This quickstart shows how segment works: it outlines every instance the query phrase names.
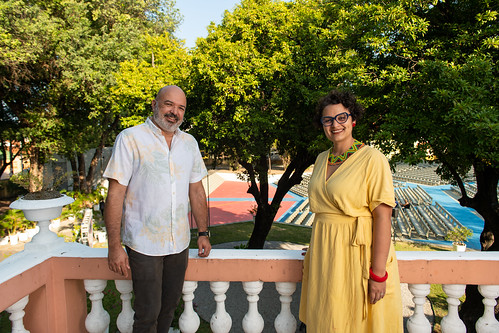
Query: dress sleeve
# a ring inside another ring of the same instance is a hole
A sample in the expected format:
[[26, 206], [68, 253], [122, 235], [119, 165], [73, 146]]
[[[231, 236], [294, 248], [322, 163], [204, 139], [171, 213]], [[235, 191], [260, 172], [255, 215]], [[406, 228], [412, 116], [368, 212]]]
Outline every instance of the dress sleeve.
[[128, 186], [132, 174], [133, 168], [133, 148], [131, 144], [126, 135], [122, 131], [117, 137], [113, 148], [111, 157], [104, 173], [103, 177], [107, 178], [111, 178], [117, 180], [121, 185]]
[[371, 212], [378, 206], [383, 203], [391, 207], [395, 207], [395, 199], [393, 181], [388, 161], [382, 153], [374, 149], [369, 165], [366, 178], [367, 184], [369, 208]]

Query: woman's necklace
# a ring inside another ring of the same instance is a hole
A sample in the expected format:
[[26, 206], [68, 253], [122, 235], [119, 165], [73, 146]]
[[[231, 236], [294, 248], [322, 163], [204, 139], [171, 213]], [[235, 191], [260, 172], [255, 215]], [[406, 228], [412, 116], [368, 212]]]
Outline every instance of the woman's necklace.
[[345, 160], [357, 151], [364, 146], [364, 143], [358, 141], [358, 140], [354, 139], [354, 142], [352, 146], [345, 152], [344, 153], [337, 156], [333, 154], [333, 147], [331, 147], [328, 158], [328, 165], [329, 165], [333, 166], [342, 164]]

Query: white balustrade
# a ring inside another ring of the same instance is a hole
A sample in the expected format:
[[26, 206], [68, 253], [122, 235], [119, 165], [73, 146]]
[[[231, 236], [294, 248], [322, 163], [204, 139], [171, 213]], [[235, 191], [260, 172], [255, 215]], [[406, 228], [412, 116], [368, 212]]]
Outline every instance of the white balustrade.
[[432, 329], [429, 321], [425, 316], [423, 307], [426, 301], [426, 297], [430, 292], [430, 284], [408, 284], [409, 289], [413, 295], [413, 301], [415, 305], [414, 314], [408, 319], [407, 324], [407, 329], [409, 333], [430, 333]]
[[200, 319], [196, 312], [194, 311], [193, 306], [194, 292], [197, 288], [198, 283], [195, 281], [185, 281], [183, 286], [183, 290], [184, 310], [179, 319], [179, 325], [181, 332], [186, 333], [195, 333], [198, 329], [200, 325]]
[[297, 324], [295, 317], [292, 315], [290, 306], [292, 301], [292, 296], [296, 289], [296, 283], [288, 282], [276, 282], [276, 289], [280, 295], [279, 299], [281, 303], [281, 311], [275, 320], [274, 325], [275, 329], [277, 333], [291, 333], [296, 332], [296, 328]]
[[225, 294], [230, 286], [230, 282], [214, 281], [210, 282], [210, 290], [215, 294], [214, 299], [216, 303], [216, 312], [212, 316], [210, 322], [210, 327], [214, 333], [228, 333], [232, 326], [232, 319], [226, 311], [225, 306], [226, 295]]
[[458, 312], [458, 307], [461, 303], [459, 298], [464, 295], [465, 291], [466, 285], [451, 284], [453, 285], [442, 285], [442, 289], [447, 295], [448, 311], [448, 315], [442, 318], [441, 325], [442, 333], [466, 333], [466, 327], [464, 323], [460, 318]]
[[109, 332], [110, 317], [108, 313], [103, 308], [102, 300], [104, 296], [103, 291], [107, 284], [107, 280], [84, 280], [85, 290], [90, 294], [89, 298], [92, 304], [90, 313], [87, 316], [85, 322], [85, 327], [89, 333], [105, 333]]
[[12, 326], [12, 333], [31, 333], [24, 328], [23, 318], [25, 314], [24, 309], [27, 304], [29, 300], [29, 295], [24, 297], [11, 306], [5, 309], [10, 313], [9, 319], [11, 320]]
[[131, 280], [115, 280], [115, 284], [117, 289], [121, 295], [120, 297], [122, 301], [122, 310], [118, 316], [117, 321], [117, 327], [120, 333], [132, 333], [133, 330], [134, 314], [131, 304], [133, 285]]
[[[44, 257], [33, 256], [31, 251], [19, 255], [18, 260], [4, 260], [0, 265], [3, 283], [12, 279], [32, 281], [32, 273], [28, 270], [35, 265], [30, 262], [22, 263], [27, 258], [37, 261], [36, 265], [44, 265], [44, 261], [48, 258], [66, 257], [76, 262], [80, 256], [85, 257], [87, 248], [92, 255], [101, 249], [90, 249], [81, 245], [67, 244], [68, 250], [61, 253], [57, 246], [54, 251], [58, 256], [48, 254]], [[109, 332], [110, 317], [103, 307], [102, 300], [104, 296], [103, 292], [107, 284], [107, 280], [84, 280], [84, 288], [89, 294], [91, 308], [89, 313], [80, 313], [81, 317], [86, 315], [85, 326], [87, 331], [91, 333]], [[276, 332], [295, 332], [297, 327], [297, 321], [291, 310], [292, 297], [296, 290], [296, 282], [275, 282], [275, 287], [279, 295], [280, 308], [274, 308], [274, 327]], [[263, 281], [242, 282], [244, 292], [238, 296], [246, 296], [248, 303], [248, 309], [242, 320], [242, 331], [249, 333], [259, 333], [263, 331], [265, 323], [258, 309], [258, 304], [263, 286]], [[226, 310], [227, 292], [231, 282], [208, 281], [216, 303], [215, 313], [209, 313], [211, 330], [215, 333], [228, 333], [233, 327], [233, 320]], [[4, 308], [10, 315], [12, 326], [12, 332], [27, 333], [24, 322], [32, 327], [32, 320], [40, 314], [40, 310], [36, 307], [38, 294], [32, 294], [28, 296], [24, 293], [20, 292], [16, 294], [19, 300], [15, 304]], [[430, 333], [432, 329], [431, 324], [425, 315], [424, 309], [430, 289], [430, 284], [409, 284], [409, 291], [413, 294], [414, 314], [407, 320], [406, 331], [410, 333]], [[459, 298], [465, 293], [465, 286], [455, 284], [441, 285], [447, 296], [448, 314], [441, 321], [442, 333], [465, 333], [466, 329], [458, 314]], [[482, 316], [475, 324], [476, 332], [481, 333], [499, 332], [499, 324], [494, 315], [494, 309], [499, 293], [499, 284], [493, 285], [479, 285], [478, 289], [483, 297], [484, 310]], [[183, 288], [184, 311], [179, 320], [180, 330], [185, 333], [196, 332], [200, 325], [200, 319], [193, 308], [194, 292], [197, 288], [197, 281], [185, 281]], [[122, 310], [115, 322], [120, 332], [130, 332], [133, 325], [133, 311], [131, 306], [132, 292], [132, 282], [127, 280], [115, 281], [116, 287], [121, 294]], [[439, 253], [401, 254], [407, 260], [419, 260], [418, 255], [427, 260], [449, 260], [455, 253]], [[490, 261], [499, 262], [498, 254], [488, 253], [480, 253], [480, 259], [486, 258]], [[29, 309], [36, 311], [34, 316], [25, 317], [26, 306], [30, 297], [32, 303]], [[50, 277], [45, 284], [60, 285], [60, 278]], [[285, 254], [284, 258], [296, 260], [297, 254], [292, 251], [291, 255]], [[458, 257], [466, 256], [467, 260], [477, 260], [474, 254], [465, 254]], [[265, 252], [256, 252], [259, 261], [268, 254]], [[95, 256], [102, 257], [102, 263], [107, 258], [107, 252]], [[482, 283], [496, 283], [495, 276]], [[1, 294], [11, 295], [5, 285]], [[77, 256], [67, 254], [74, 250], [78, 252]], [[78, 265], [89, 265], [82, 260]], [[459, 283], [467, 283], [466, 279], [461, 279]], [[404, 267], [407, 276], [408, 266]], [[218, 278], [224, 276], [222, 271]], [[12, 299], [6, 306], [16, 300]], [[236, 306], [244, 307], [243, 303]], [[436, 281], [433, 276], [430, 281]], [[273, 254], [268, 258], [275, 258]], [[292, 279], [296, 281], [296, 275]], [[266, 304], [259, 306], [270, 306]], [[23, 265], [19, 266], [20, 261]]]
[[[85, 289], [89, 292], [92, 303], [92, 309], [87, 318], [86, 325], [88, 332], [108, 332], [109, 322], [109, 315], [102, 307], [102, 292], [106, 285], [106, 280], [85, 280]], [[296, 290], [296, 282], [275, 282], [276, 288], [280, 296], [281, 310], [274, 322], [274, 328], [277, 333], [287, 333], [296, 332], [297, 322], [291, 311], [292, 296]], [[448, 314], [441, 320], [441, 328], [443, 333], [466, 333], [466, 328], [458, 313], [460, 302], [459, 298], [464, 295], [466, 285], [442, 285], [442, 289], [447, 294]], [[414, 314], [408, 319], [406, 328], [408, 333], [427, 333], [432, 331], [431, 325], [424, 313], [423, 307], [430, 290], [430, 284], [409, 284], [409, 289], [413, 296], [413, 301], [415, 305]], [[247, 295], [248, 304], [248, 311], [244, 317], [242, 324], [245, 333], [259, 333], [263, 331], [264, 321], [258, 309], [259, 294], [263, 287], [263, 282], [259, 281], [243, 282], [243, 288]], [[210, 281], [210, 289], [215, 294], [216, 310], [210, 321], [210, 327], [214, 333], [229, 333], [232, 327], [232, 318], [227, 312], [225, 307], [226, 293], [230, 286], [230, 282], [216, 281]], [[484, 298], [483, 302], [485, 306], [484, 315], [477, 321], [476, 326], [477, 333], [492, 333], [499, 332], [499, 324], [494, 315], [494, 307], [499, 296], [499, 285], [488, 286], [482, 285], [478, 288]], [[183, 288], [184, 311], [179, 318], [179, 325], [182, 333], [195, 333], [199, 328], [201, 320], [193, 308], [194, 292], [197, 288], [197, 281], [185, 281]], [[132, 282], [128, 280], [115, 280], [116, 286], [121, 295], [122, 303], [122, 310], [117, 319], [117, 327], [121, 333], [132, 332], [133, 320], [133, 311], [131, 306], [132, 290]], [[24, 327], [22, 321], [24, 314], [23, 310], [29, 300], [27, 296], [6, 310], [11, 314], [13, 326], [12, 332], [29, 333]]]
[[497, 303], [496, 300], [499, 296], [499, 285], [481, 285], [477, 287], [479, 291], [484, 298], [483, 300], [484, 306], [484, 313], [482, 317], [476, 322], [475, 326], [477, 333], [495, 333], [499, 332], [499, 323], [496, 319], [494, 315], [494, 308]]
[[242, 322], [242, 326], [245, 333], [262, 333], [264, 326], [264, 321], [262, 316], [258, 311], [258, 306], [259, 294], [263, 288], [263, 281], [252, 281], [250, 282], [243, 282], [243, 288], [247, 295], [247, 299], [249, 304], [248, 311], [244, 317]]

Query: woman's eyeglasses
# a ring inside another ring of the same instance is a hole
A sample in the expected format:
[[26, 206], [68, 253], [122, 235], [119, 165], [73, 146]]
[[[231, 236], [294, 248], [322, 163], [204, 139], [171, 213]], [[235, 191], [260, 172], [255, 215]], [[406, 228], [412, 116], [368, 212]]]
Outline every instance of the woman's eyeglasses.
[[345, 112], [339, 114], [334, 117], [326, 116], [321, 117], [321, 120], [320, 120], [323, 126], [328, 127], [333, 125], [334, 121], [335, 120], [336, 120], [338, 124], [342, 124], [346, 122], [347, 122], [349, 116], [352, 114]]

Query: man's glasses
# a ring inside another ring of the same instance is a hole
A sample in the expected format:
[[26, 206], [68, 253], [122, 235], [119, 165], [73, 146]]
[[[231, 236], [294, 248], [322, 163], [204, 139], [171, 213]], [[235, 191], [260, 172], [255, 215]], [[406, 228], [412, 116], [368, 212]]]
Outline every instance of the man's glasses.
[[323, 126], [328, 127], [333, 125], [334, 121], [335, 120], [336, 120], [338, 124], [342, 124], [346, 122], [347, 122], [349, 116], [352, 114], [345, 112], [339, 114], [334, 117], [326, 116], [321, 117], [321, 120], [320, 120]]

